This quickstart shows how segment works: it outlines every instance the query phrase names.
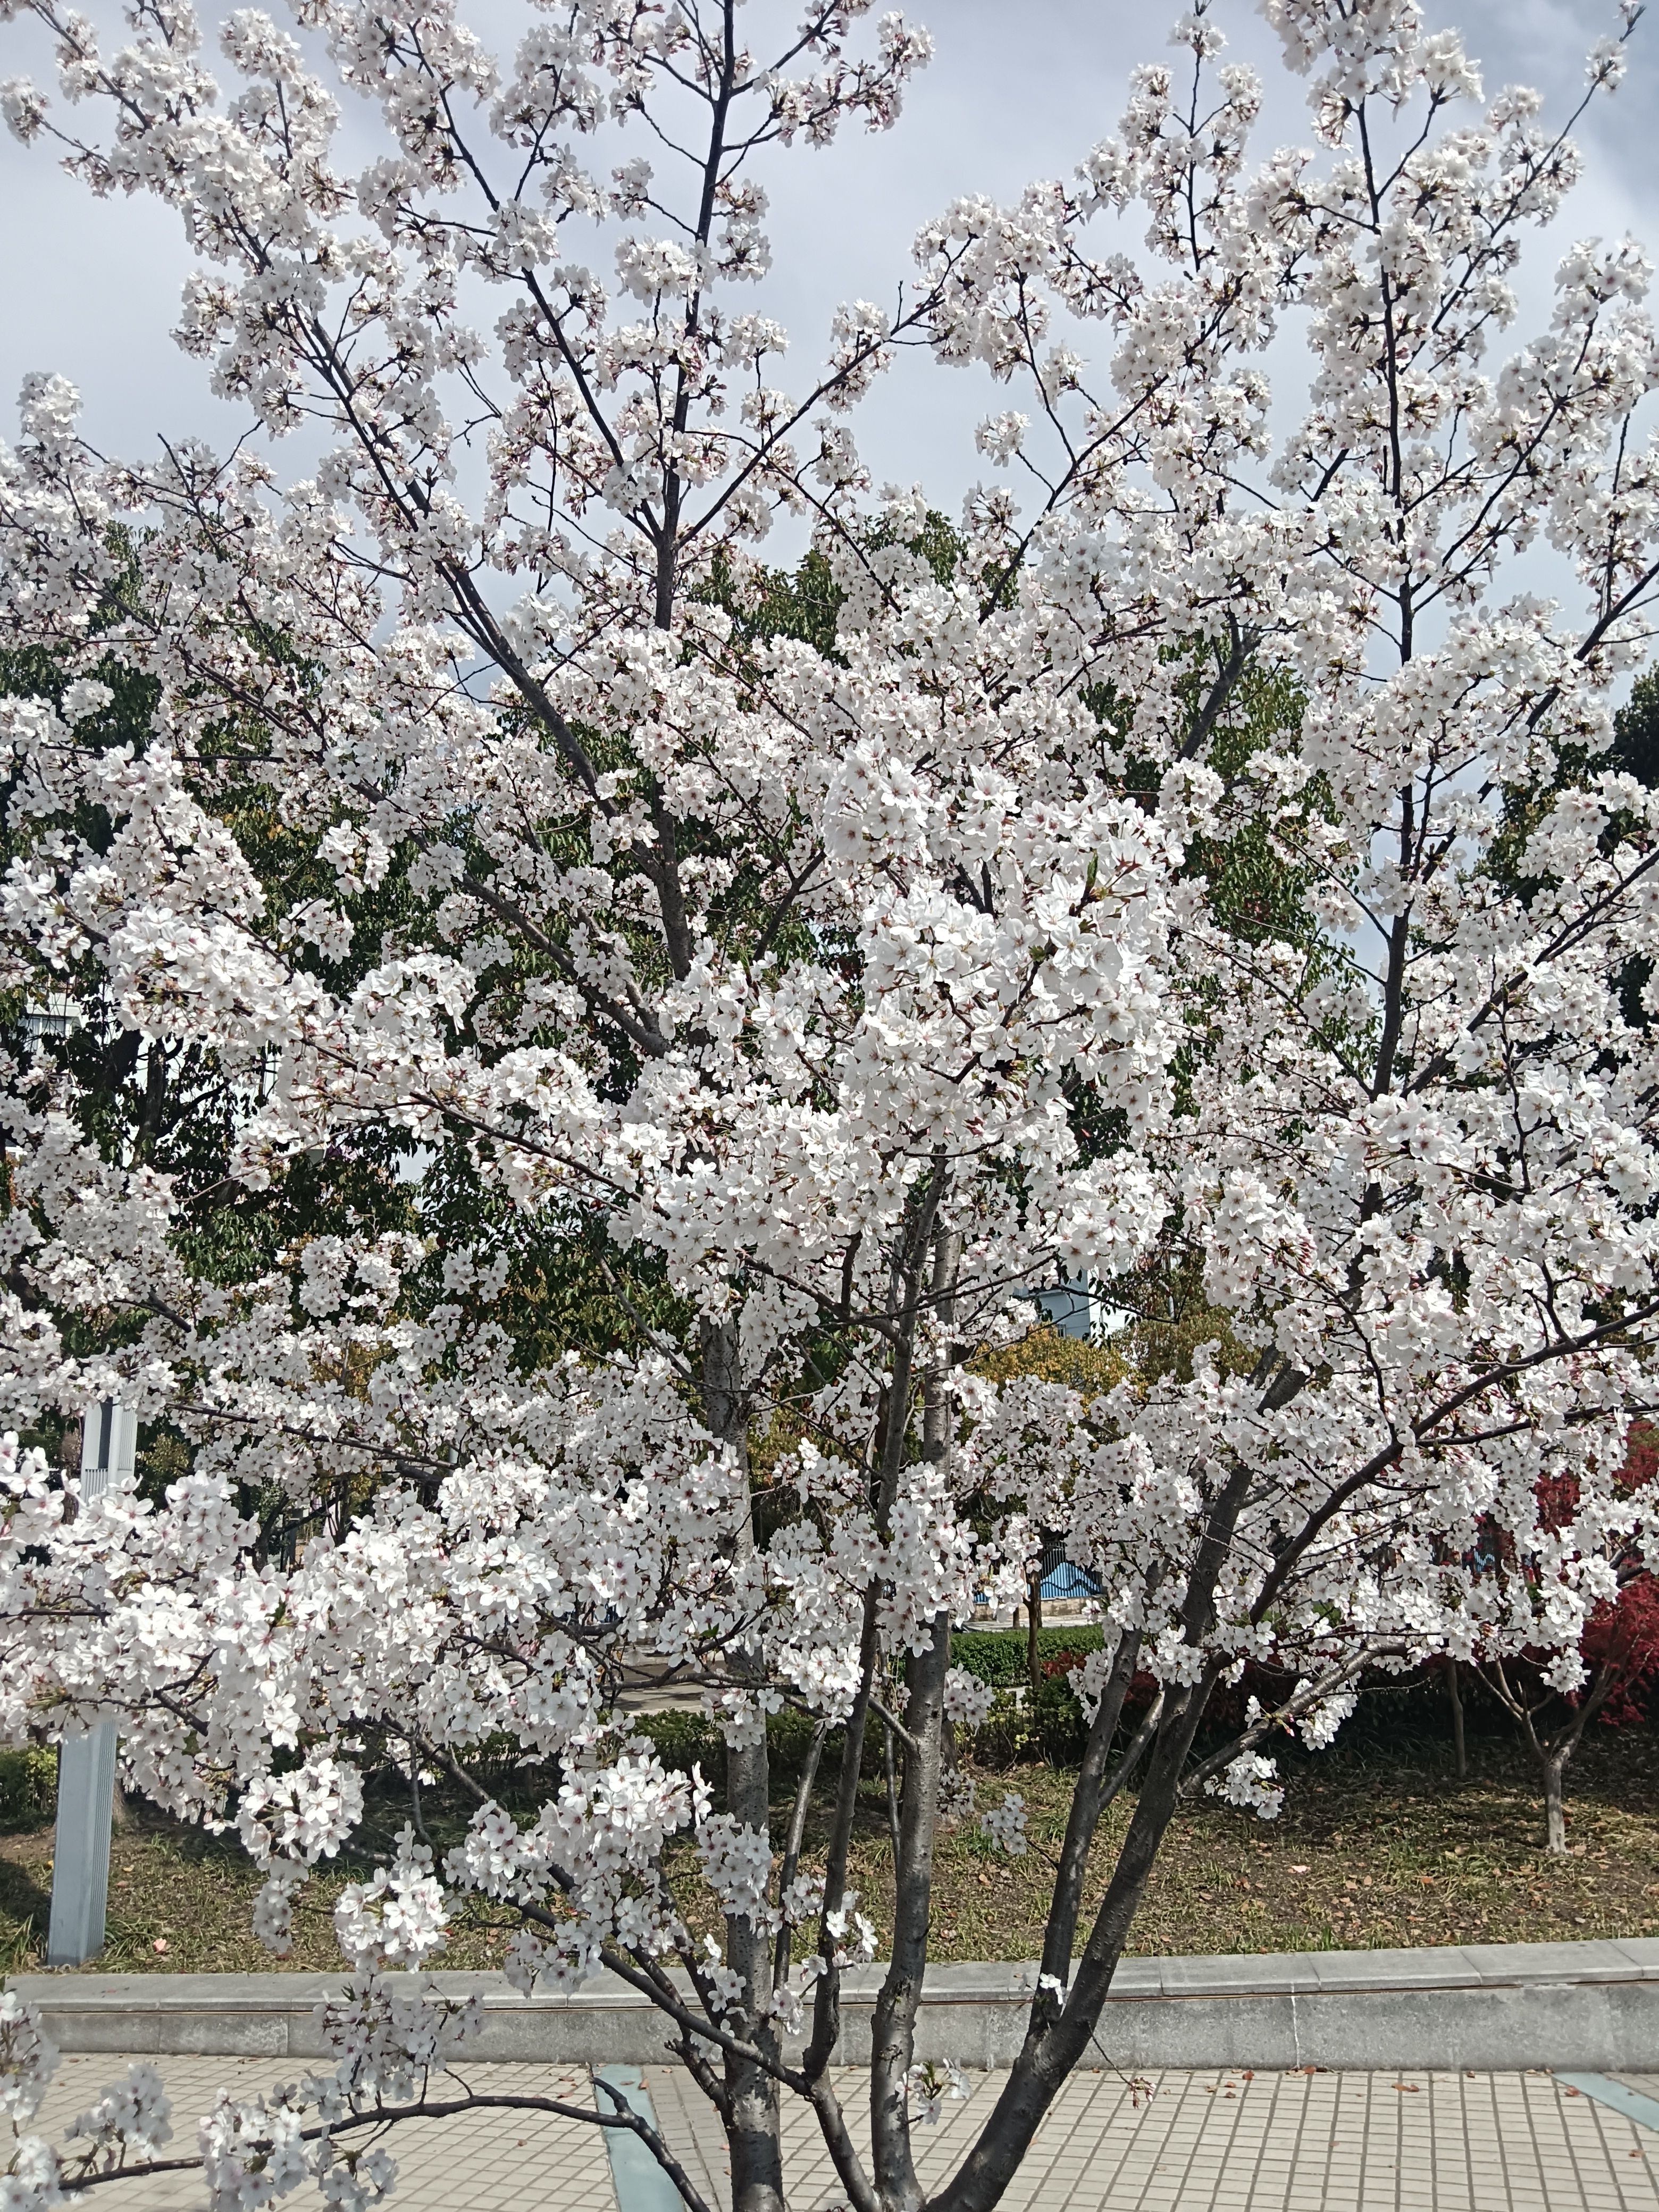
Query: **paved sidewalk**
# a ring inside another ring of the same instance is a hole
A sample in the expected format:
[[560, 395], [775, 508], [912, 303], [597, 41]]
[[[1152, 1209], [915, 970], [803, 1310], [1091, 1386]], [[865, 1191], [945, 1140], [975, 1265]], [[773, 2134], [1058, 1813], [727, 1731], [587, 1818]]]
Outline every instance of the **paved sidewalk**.
[[[441, 2122], [405, 2121], [389, 2130], [386, 2141], [399, 2172], [388, 2212], [618, 2212], [599, 2127], [533, 2112], [485, 2112]], [[210, 2110], [220, 2087], [248, 2097], [301, 2078], [306, 2068], [271, 2061], [173, 2057], [155, 2061], [172, 2100], [173, 2139], [162, 2155], [194, 2155], [198, 2117]], [[125, 2080], [126, 2059], [118, 2056], [65, 2056], [33, 2130], [61, 2147], [65, 2130], [107, 2084]], [[199, 2173], [104, 2184], [84, 2201], [97, 2212], [203, 2212], [209, 2198]], [[586, 2068], [497, 2064], [474, 2069], [466, 2078], [477, 2091], [549, 2096], [588, 2106], [594, 2099]], [[303, 2212], [321, 2204], [316, 2185], [307, 2181], [283, 2202]]]
[[[1164, 2073], [1150, 2076], [1154, 2094], [1138, 2105], [1117, 2075], [1080, 2073], [1065, 2088], [1005, 2201], [1006, 2212], [1659, 2212], [1659, 2136], [1544, 2074]], [[400, 2172], [393, 2206], [433, 2212], [618, 2212], [600, 2130], [580, 2123], [529, 2114], [483, 2112], [456, 2121], [403, 2123], [389, 2134]], [[665, 2134], [715, 2212], [727, 2204], [723, 2139], [684, 2073], [662, 2065], [645, 2075]], [[175, 2151], [193, 2149], [194, 2120], [221, 2084], [244, 2094], [270, 2086], [283, 2072], [268, 2062], [177, 2058], [161, 2062], [175, 2110]], [[786, 2108], [786, 2185], [791, 2212], [823, 2212], [843, 2201], [810, 2113]], [[934, 2189], [950, 2174], [990, 2108], [999, 2084], [995, 2075], [975, 2079], [971, 2097], [918, 2136], [923, 2186]], [[87, 2056], [64, 2059], [39, 2126], [54, 2138], [106, 2082], [125, 2076], [124, 2059]], [[586, 2106], [593, 2094], [585, 2069], [499, 2064], [470, 2069], [477, 2089], [549, 2094]], [[200, 2212], [206, 2197], [198, 2178], [121, 2183], [97, 2192], [106, 2212]], [[868, 2145], [861, 2073], [844, 2069], [836, 2077], [857, 2139]], [[1659, 2097], [1659, 2075], [1620, 2075], [1644, 2095]], [[308, 2186], [289, 2200], [296, 2208], [317, 2200]]]
[[[1149, 2076], [1154, 2094], [1138, 2105], [1121, 2077], [1103, 2070], [1076, 2075], [1048, 2114], [1003, 2205], [1010, 2212], [1638, 2212], [1659, 2209], [1659, 2136], [1544, 2075], [1164, 2073]], [[696, 2111], [684, 2075], [655, 2074], [652, 2088], [666, 2132], [713, 2205], [726, 2173], [717, 2136]], [[967, 2103], [948, 2105], [938, 2127], [918, 2134], [920, 2179], [932, 2191], [949, 2176], [989, 2112], [1000, 2077], [981, 2077]], [[792, 2212], [816, 2212], [844, 2201], [810, 2115], [786, 2113], [786, 2183]], [[869, 2129], [859, 2074], [837, 2076], [856, 2140], [867, 2149]], [[1655, 2094], [1656, 2077], [1629, 2075], [1628, 2086]], [[686, 2159], [694, 2132], [701, 2158]]]

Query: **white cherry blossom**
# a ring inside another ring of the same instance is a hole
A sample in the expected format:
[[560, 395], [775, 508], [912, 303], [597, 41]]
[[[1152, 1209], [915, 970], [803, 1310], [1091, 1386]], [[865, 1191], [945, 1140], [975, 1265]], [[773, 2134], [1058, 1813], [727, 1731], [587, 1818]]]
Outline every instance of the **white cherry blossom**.
[[[31, 376], [0, 469], [0, 617], [40, 677], [0, 701], [6, 825], [0, 1246], [0, 1730], [16, 1745], [115, 1723], [130, 1786], [240, 1841], [265, 1875], [255, 1925], [280, 1950], [309, 1878], [357, 1829], [372, 1770], [408, 1788], [410, 1826], [335, 1914], [347, 1975], [322, 2015], [331, 2067], [212, 2112], [200, 2145], [212, 2202], [250, 2212], [301, 2190], [356, 2212], [395, 2189], [395, 2160], [363, 2131], [436, 2106], [480, 2016], [418, 1980], [470, 1899], [513, 1923], [507, 1975], [523, 1994], [622, 1974], [729, 2116], [734, 2212], [779, 2212], [782, 2100], [807, 2099], [851, 2203], [921, 2203], [908, 2133], [957, 2080], [914, 2056], [937, 1822], [971, 1810], [970, 1737], [990, 1699], [950, 1653], [979, 1601], [1019, 1598], [1054, 1536], [1097, 1578], [1103, 1642], [1074, 1681], [1091, 1745], [1060, 1852], [1027, 2047], [939, 2212], [991, 2212], [1056, 2085], [1086, 2057], [1150, 1855], [1119, 1860], [1090, 1945], [1081, 1878], [1107, 1802], [1133, 1780], [1138, 1835], [1155, 1844], [1186, 1792], [1276, 1813], [1275, 1735], [1329, 1743], [1370, 1671], [1530, 1657], [1571, 1694], [1595, 1609], [1659, 1555], [1653, 1490], [1628, 1457], [1659, 1325], [1659, 799], [1610, 744], [1618, 684], [1651, 653], [1659, 559], [1650, 263], [1632, 240], [1571, 244], [1541, 327], [1517, 331], [1523, 244], [1565, 208], [1580, 158], [1538, 95], [1500, 91], [1415, 0], [1265, 0], [1309, 107], [1309, 146], [1253, 151], [1263, 92], [1201, 0], [1130, 83], [1118, 131], [1007, 204], [965, 197], [923, 228], [909, 284], [791, 338], [764, 307], [771, 161], [896, 118], [929, 35], [855, 1], [724, 17], [574, 0], [497, 54], [441, 0], [391, 14], [307, 0], [295, 27], [142, 0], [119, 27], [25, 0], [3, 11], [50, 40], [55, 88], [8, 79], [0, 112], [100, 193], [147, 192], [178, 213], [193, 261], [175, 335], [257, 433], [222, 456], [187, 437], [131, 459], [94, 451], [63, 376]], [[989, 384], [976, 451], [996, 474], [948, 521], [918, 486], [872, 484], [856, 406], [906, 346]], [[15, 2130], [4, 2203], [52, 2204], [80, 2159], [144, 2163], [168, 2122], [147, 2069], [88, 2107], [79, 2150], [27, 2136], [52, 2063], [35, 2016], [0, 2006], [0, 2094]], [[862, 1759], [892, 1753], [896, 1876], [866, 2163], [830, 2081], [845, 1973], [877, 1948], [847, 1868]], [[21, 1443], [109, 1400], [173, 1455], [99, 1492]], [[1095, 1390], [1022, 1370], [1037, 1302], [1065, 1291], [1130, 1316]], [[681, 1770], [628, 1717], [642, 1680], [700, 1697], [724, 1772]], [[775, 1810], [771, 1747], [784, 1713], [809, 1734], [799, 1821]], [[1253, 1662], [1295, 1688], [1229, 1734], [1213, 1698]], [[420, 1808], [434, 1780], [469, 1794], [465, 1837], [437, 1863]], [[696, 1941], [670, 1870], [691, 1865], [723, 1932]], [[511, 1814], [487, 1779], [504, 1754], [541, 1797]], [[1025, 1808], [1010, 1794], [981, 1830], [1024, 1851]], [[1583, 97], [1611, 92], [1623, 60], [1611, 22]], [[1547, 602], [1516, 565], [1542, 547], [1563, 582]], [[811, 555], [770, 569], [753, 549], [778, 527]]]

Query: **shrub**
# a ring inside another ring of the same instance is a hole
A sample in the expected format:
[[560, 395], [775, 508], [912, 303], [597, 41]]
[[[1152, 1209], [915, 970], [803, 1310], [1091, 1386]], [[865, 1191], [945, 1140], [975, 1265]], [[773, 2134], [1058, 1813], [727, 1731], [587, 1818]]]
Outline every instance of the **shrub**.
[[[1028, 1636], [1025, 1631], [961, 1632], [952, 1638], [951, 1662], [979, 1680], [998, 1689], [1028, 1683]], [[1040, 1630], [1038, 1637], [1039, 1669], [1065, 1655], [1084, 1656], [1102, 1647], [1103, 1635], [1099, 1628], [1079, 1626]]]
[[[699, 1763], [718, 1795], [724, 1770], [724, 1748], [720, 1731], [714, 1723], [698, 1712], [676, 1710], [637, 1716], [631, 1725], [653, 1744], [665, 1768], [685, 1772]], [[775, 1768], [799, 1771], [804, 1765], [816, 1723], [808, 1714], [792, 1709], [769, 1716], [766, 1724], [769, 1752]], [[873, 1731], [866, 1748], [865, 1769], [880, 1762], [879, 1735]], [[839, 1758], [839, 1730], [835, 1730], [825, 1747], [824, 1758]]]
[[35, 1827], [53, 1818], [58, 1779], [56, 1751], [41, 1747], [0, 1752], [0, 1826]]
[[707, 1774], [714, 1771], [711, 1765], [721, 1747], [720, 1737], [713, 1723], [700, 1714], [676, 1710], [639, 1715], [633, 1723], [635, 1732], [651, 1741], [666, 1769], [688, 1772], [695, 1764], [701, 1764]]

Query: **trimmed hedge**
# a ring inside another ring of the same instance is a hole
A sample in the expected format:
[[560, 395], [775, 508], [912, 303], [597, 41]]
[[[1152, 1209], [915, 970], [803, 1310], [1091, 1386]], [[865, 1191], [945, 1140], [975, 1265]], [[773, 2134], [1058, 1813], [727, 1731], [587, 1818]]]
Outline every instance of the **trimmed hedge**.
[[[701, 1764], [708, 1780], [718, 1784], [724, 1770], [724, 1739], [714, 1722], [695, 1712], [677, 1710], [634, 1717], [631, 1729], [651, 1741], [665, 1767], [687, 1772], [694, 1764]], [[767, 1717], [766, 1729], [769, 1754], [775, 1765], [787, 1770], [804, 1768], [815, 1724], [809, 1715], [792, 1709]], [[832, 1731], [832, 1741], [838, 1746], [840, 1730]]]
[[[951, 1640], [951, 1662], [979, 1680], [996, 1688], [1010, 1688], [1029, 1683], [1029, 1642], [1027, 1631], [957, 1632]], [[1102, 1648], [1103, 1634], [1099, 1628], [1080, 1626], [1039, 1630], [1037, 1643], [1039, 1667], [1066, 1653], [1085, 1655]]]

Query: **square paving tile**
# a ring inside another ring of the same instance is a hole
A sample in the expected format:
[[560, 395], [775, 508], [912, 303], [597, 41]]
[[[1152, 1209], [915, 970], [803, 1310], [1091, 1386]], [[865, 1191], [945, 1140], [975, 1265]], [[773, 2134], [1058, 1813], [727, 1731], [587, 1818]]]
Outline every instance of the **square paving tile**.
[[[1140, 2103], [1121, 2075], [1103, 2069], [1073, 2076], [1046, 2119], [1004, 2201], [1006, 2212], [1659, 2212], [1659, 2137], [1589, 2097], [1571, 2097], [1547, 2074], [1158, 2073]], [[391, 2212], [516, 2212], [520, 2204], [567, 2212], [617, 2212], [603, 2139], [597, 2126], [553, 2114], [477, 2112], [446, 2121], [409, 2121], [388, 2139], [400, 2173]], [[711, 2109], [684, 2071], [665, 2065], [645, 2073], [667, 2142], [714, 2212], [726, 2212], [730, 2196], [724, 2141]], [[174, 2058], [161, 2066], [174, 2101], [174, 2151], [193, 2151], [196, 2120], [221, 2084], [242, 2095], [272, 2087], [281, 2070], [268, 2062]], [[790, 2212], [830, 2212], [845, 2197], [810, 2110], [785, 2104], [785, 2181]], [[936, 2191], [955, 2170], [991, 2111], [1000, 2080], [981, 2075], [966, 2101], [947, 2105], [937, 2128], [917, 2130], [915, 2151], [924, 2191]], [[125, 2060], [100, 2056], [65, 2058], [37, 2128], [54, 2139], [109, 2081], [124, 2076]], [[500, 2063], [466, 2069], [477, 2092], [550, 2095], [588, 2108], [592, 2093], [585, 2069]], [[196, 2175], [137, 2179], [100, 2193], [103, 2212], [202, 2212], [206, 2195]], [[868, 2155], [867, 2077], [849, 2068], [834, 2077], [855, 2145]], [[1628, 2075], [1628, 2085], [1655, 2094], [1659, 2076]], [[308, 2186], [287, 2200], [297, 2209], [317, 2202]]]

